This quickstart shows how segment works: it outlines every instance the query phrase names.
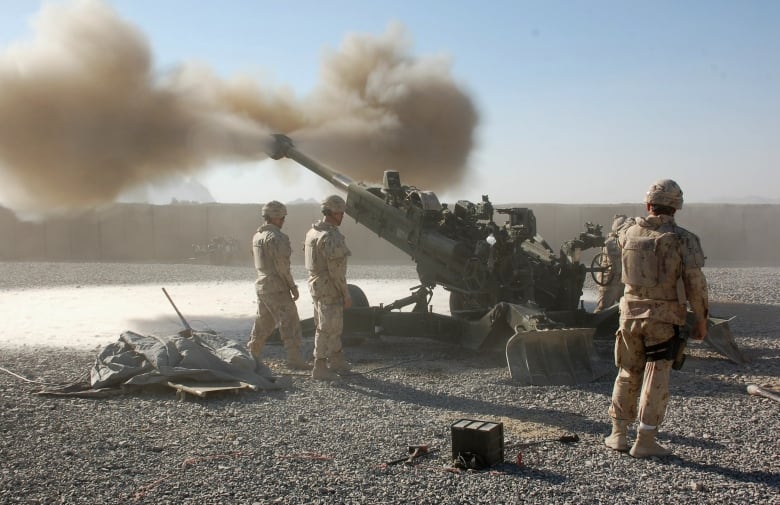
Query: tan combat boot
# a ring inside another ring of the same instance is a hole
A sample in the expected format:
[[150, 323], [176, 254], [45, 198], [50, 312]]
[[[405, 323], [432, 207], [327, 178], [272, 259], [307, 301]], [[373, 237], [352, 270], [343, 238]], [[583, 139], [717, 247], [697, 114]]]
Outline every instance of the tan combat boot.
[[328, 369], [327, 363], [327, 359], [315, 359], [314, 366], [312, 370], [312, 378], [316, 380], [323, 380], [327, 381], [331, 380], [335, 380], [337, 377], [332, 371]]
[[348, 372], [351, 370], [351, 366], [344, 358], [342, 351], [339, 351], [331, 356], [328, 361], [329, 361], [329, 369], [337, 373]]
[[612, 431], [610, 435], [604, 439], [606, 447], [617, 451], [624, 452], [628, 451], [629, 447], [627, 437], [627, 431], [630, 421], [614, 419], [612, 421]]
[[299, 351], [288, 353], [286, 364], [287, 368], [293, 370], [312, 370], [312, 366], [304, 360], [301, 356]]
[[635, 458], [658, 457], [671, 455], [672, 451], [662, 446], [655, 441], [658, 429], [648, 430], [640, 430], [637, 431], [637, 438], [633, 446], [630, 451], [630, 455]]

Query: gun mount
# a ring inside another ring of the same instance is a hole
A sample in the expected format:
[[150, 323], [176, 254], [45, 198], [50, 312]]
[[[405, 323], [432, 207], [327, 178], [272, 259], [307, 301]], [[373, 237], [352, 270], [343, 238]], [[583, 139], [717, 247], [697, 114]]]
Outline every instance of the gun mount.
[[[289, 137], [277, 133], [267, 154], [274, 159], [289, 158], [304, 166], [346, 193], [346, 214], [410, 256], [415, 263], [420, 284], [412, 295], [379, 307], [358, 307], [345, 311], [345, 330], [373, 334], [382, 333], [445, 339], [476, 349], [504, 343], [512, 378], [528, 384], [569, 384], [595, 379], [601, 373], [595, 363], [592, 339], [597, 328], [616, 327], [617, 309], [594, 314], [584, 311], [581, 300], [586, 274], [590, 270], [581, 261], [582, 250], [603, 246], [605, 239], [600, 225], [586, 222], [586, 229], [555, 252], [537, 232], [535, 214], [528, 208], [495, 209], [486, 194], [478, 204], [460, 199], [451, 206], [440, 202], [435, 193], [402, 184], [399, 171], [384, 171], [382, 184], [373, 185], [357, 182], [309, 157], [297, 149]], [[429, 312], [428, 305], [435, 285], [450, 291], [450, 317]], [[413, 304], [411, 313], [397, 313], [392, 311]], [[507, 217], [503, 224], [495, 223], [495, 214]]]

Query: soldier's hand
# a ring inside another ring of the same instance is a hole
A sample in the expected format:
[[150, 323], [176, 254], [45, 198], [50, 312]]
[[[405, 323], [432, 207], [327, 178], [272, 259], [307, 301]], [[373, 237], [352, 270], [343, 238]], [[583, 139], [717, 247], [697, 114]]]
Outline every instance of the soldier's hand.
[[693, 333], [692, 337], [694, 340], [701, 341], [706, 337], [708, 332], [707, 327], [707, 319], [700, 319], [696, 324], [696, 325], [693, 329]]
[[352, 304], [352, 300], [350, 296], [348, 296], [344, 298], [344, 308], [348, 309], [351, 308]]
[[294, 285], [290, 290], [291, 296], [293, 301], [297, 301], [299, 298], [299, 292], [297, 286]]

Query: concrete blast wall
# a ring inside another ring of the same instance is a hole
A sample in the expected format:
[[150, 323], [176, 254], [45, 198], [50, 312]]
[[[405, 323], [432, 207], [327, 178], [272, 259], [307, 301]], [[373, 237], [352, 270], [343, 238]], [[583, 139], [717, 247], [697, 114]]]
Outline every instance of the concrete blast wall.
[[[246, 249], [246, 264], [250, 264], [250, 238], [261, 222], [260, 205], [214, 204], [179, 204], [159, 206], [142, 204], [117, 204], [70, 217], [53, 218], [39, 222], [20, 221], [10, 210], [0, 208], [0, 260], [167, 262], [186, 261], [193, 256], [193, 244], [206, 244], [212, 237], [221, 236], [237, 239]], [[780, 239], [780, 205], [737, 205], [687, 204], [677, 217], [677, 222], [700, 236], [709, 264], [754, 265], [780, 265], [780, 255], [776, 252]], [[643, 205], [588, 205], [530, 204], [536, 216], [538, 232], [556, 249], [565, 241], [579, 235], [586, 221], [602, 224], [607, 231], [615, 214], [644, 215]], [[356, 263], [403, 263], [409, 261], [407, 257], [347, 216], [341, 226]], [[320, 218], [319, 207], [313, 204], [289, 205], [289, 215], [284, 228], [293, 242], [293, 262], [302, 263], [302, 240], [311, 224]], [[496, 214], [497, 223], [503, 224], [503, 216]]]

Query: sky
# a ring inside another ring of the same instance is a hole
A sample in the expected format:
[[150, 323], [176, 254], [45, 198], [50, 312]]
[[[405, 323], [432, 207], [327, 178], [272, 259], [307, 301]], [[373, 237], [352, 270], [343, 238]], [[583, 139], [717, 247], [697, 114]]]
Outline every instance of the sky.
[[[124, 21], [136, 27], [146, 38], [160, 73], [188, 61], [206, 65], [222, 78], [245, 74], [260, 82], [286, 87], [299, 98], [309, 94], [321, 79], [322, 57], [339, 48], [349, 34], [383, 35], [394, 22], [405, 29], [413, 56], [445, 58], [454, 81], [474, 102], [479, 118], [463, 181], [455, 187], [431, 188], [441, 201], [478, 200], [487, 193], [494, 203], [623, 203], [640, 201], [652, 180], [674, 178], [683, 189], [686, 202], [780, 202], [780, 12], [780, 3], [772, 0], [603, 1], [331, 0], [197, 2], [181, 0], [115, 0], [107, 2]], [[281, 175], [274, 161], [209, 164], [192, 176], [207, 187], [217, 202], [256, 203], [271, 200], [323, 199], [335, 189], [304, 168], [288, 163]], [[32, 21], [43, 3], [30, 0], [0, 0], [0, 50], [33, 37]]]

